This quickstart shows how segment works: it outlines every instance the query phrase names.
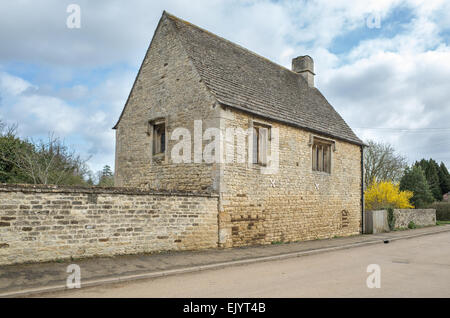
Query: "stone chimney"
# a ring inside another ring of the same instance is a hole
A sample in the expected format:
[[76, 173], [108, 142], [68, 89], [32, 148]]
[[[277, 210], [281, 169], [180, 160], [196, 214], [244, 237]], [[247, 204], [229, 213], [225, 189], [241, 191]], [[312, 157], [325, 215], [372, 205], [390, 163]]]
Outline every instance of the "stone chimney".
[[292, 71], [298, 73], [305, 78], [305, 79], [310, 87], [314, 87], [314, 62], [313, 60], [310, 56], [306, 55], [305, 56], [301, 56], [297, 57], [292, 60]]

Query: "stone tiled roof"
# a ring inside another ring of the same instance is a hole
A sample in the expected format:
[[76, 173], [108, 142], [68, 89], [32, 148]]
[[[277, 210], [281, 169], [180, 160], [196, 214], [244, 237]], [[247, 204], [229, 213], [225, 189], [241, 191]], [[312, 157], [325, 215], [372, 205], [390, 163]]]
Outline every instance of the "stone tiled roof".
[[343, 119], [328, 102], [317, 88], [309, 87], [305, 79], [300, 75], [252, 52], [240, 46], [169, 14], [163, 14], [173, 22], [179, 38], [197, 70], [206, 85], [219, 102], [230, 107], [235, 108], [312, 131], [358, 144], [363, 144]]

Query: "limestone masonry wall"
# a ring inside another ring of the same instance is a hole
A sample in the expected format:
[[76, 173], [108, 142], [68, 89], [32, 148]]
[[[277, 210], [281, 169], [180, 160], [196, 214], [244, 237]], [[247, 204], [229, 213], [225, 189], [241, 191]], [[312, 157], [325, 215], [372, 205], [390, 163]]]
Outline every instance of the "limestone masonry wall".
[[[217, 191], [217, 185], [219, 177], [219, 168], [217, 164], [205, 164], [193, 163], [174, 164], [170, 158], [172, 147], [180, 140], [173, 140], [169, 138], [175, 129], [180, 128], [187, 129], [191, 135], [192, 150], [194, 147], [194, 120], [202, 120], [202, 134], [208, 127], [218, 127], [220, 110], [214, 98], [208, 91], [185, 52], [172, 27], [168, 21], [164, 20], [159, 25], [142, 65], [134, 86], [131, 92], [122, 117], [117, 127], [116, 134], [115, 186], [137, 187], [147, 189], [190, 191]], [[152, 136], [149, 132], [149, 120], [163, 118], [166, 124], [166, 134], [167, 150], [165, 156], [152, 155]]]
[[[223, 180], [220, 187], [221, 202], [219, 210], [219, 244], [225, 247], [318, 239], [359, 234], [361, 230], [361, 152], [360, 146], [337, 140], [335, 149], [332, 153], [331, 173], [312, 171], [312, 151], [309, 142], [311, 133], [307, 131], [236, 111], [230, 111], [223, 114], [226, 127], [241, 127], [247, 130], [252, 122], [266, 124], [279, 129], [279, 170], [274, 174], [261, 174], [261, 166], [244, 164], [235, 162], [224, 166]], [[247, 156], [246, 149], [239, 149]]]
[[417, 225], [422, 226], [436, 225], [436, 209], [394, 209], [395, 224], [395, 228], [407, 228], [409, 223], [412, 221]]
[[0, 265], [26, 262], [45, 261], [74, 257], [107, 256], [169, 250], [185, 250], [217, 247], [218, 233], [218, 224], [217, 217], [218, 199], [215, 195], [207, 194], [170, 193], [156, 193], [124, 188], [88, 188], [10, 185], [2, 184], [0, 188]]

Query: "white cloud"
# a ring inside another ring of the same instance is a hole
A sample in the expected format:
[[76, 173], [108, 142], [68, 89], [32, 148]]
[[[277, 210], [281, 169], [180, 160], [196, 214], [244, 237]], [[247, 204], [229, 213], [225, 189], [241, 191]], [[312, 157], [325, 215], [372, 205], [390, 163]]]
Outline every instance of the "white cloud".
[[448, 118], [450, 118], [450, 91], [446, 88], [447, 82], [450, 77], [450, 50], [446, 49], [438, 51], [428, 51], [414, 54], [410, 53], [391, 52], [377, 53], [330, 71], [328, 76], [322, 83], [323, 91], [333, 105], [337, 108], [352, 127], [387, 128], [397, 128], [416, 129], [405, 132], [390, 130], [356, 130], [362, 138], [372, 138], [393, 143], [395, 147], [406, 154], [412, 161], [431, 156], [438, 160], [450, 163], [450, 154], [440, 152], [443, 138], [448, 140], [448, 131], [427, 130], [431, 128], [443, 128], [448, 127]]
[[68, 106], [64, 101], [54, 97], [48, 96], [34, 95], [20, 96], [11, 107], [9, 115], [12, 118], [18, 119], [19, 123], [25, 123], [29, 120], [33, 121], [33, 125], [24, 125], [21, 130], [28, 135], [32, 135], [49, 129], [49, 128], [57, 134], [65, 136], [72, 133], [75, 133], [83, 118], [79, 110]]
[[4, 95], [18, 95], [25, 91], [26, 90], [33, 87], [29, 82], [24, 80], [21, 78], [14, 76], [11, 75], [5, 72], [0, 72], [0, 92]]
[[[60, 96], [67, 95], [78, 98], [85, 96], [87, 88], [81, 85], [76, 85], [71, 88], [66, 88], [61, 91], [42, 90], [39, 86], [30, 83], [16, 76], [4, 72], [0, 74], [0, 93], [3, 97], [0, 104], [0, 119], [9, 123], [19, 123], [19, 134], [23, 137], [45, 138], [50, 132], [64, 139], [66, 143], [74, 148], [86, 158], [90, 157], [89, 164], [94, 171], [99, 170], [106, 164], [114, 167], [114, 132], [111, 128], [117, 120], [131, 86], [132, 81], [129, 73], [119, 73], [97, 87], [93, 87], [90, 91], [91, 97], [88, 104], [79, 104], [71, 105]], [[30, 92], [29, 88], [34, 88]]]
[[[84, 153], [93, 155], [91, 162], [98, 169], [105, 163], [113, 165], [114, 137], [111, 128], [118, 118], [163, 9], [239, 44], [289, 68], [293, 57], [308, 54], [314, 58], [317, 86], [352, 127], [387, 127], [418, 128], [447, 127], [450, 114], [448, 82], [450, 77], [450, 50], [446, 36], [450, 27], [450, 3], [446, 1], [393, 0], [353, 1], [309, 1], [289, 0], [274, 2], [268, 0], [220, 1], [153, 1], [135, 0], [132, 5], [122, 1], [77, 1], [81, 8], [82, 29], [67, 29], [65, 22], [67, 1], [48, 0], [39, 2], [27, 1], [0, 4], [0, 11], [6, 13], [0, 22], [0, 37], [2, 44], [0, 55], [0, 66], [19, 61], [40, 66], [46, 70], [31, 80], [20, 78], [7, 71], [0, 73], [1, 117], [20, 122], [28, 134], [43, 134], [52, 130], [64, 136], [82, 139], [78, 146]], [[356, 130], [364, 138], [373, 138], [391, 142], [414, 160], [422, 156], [434, 156], [450, 165], [450, 153], [441, 150], [449, 136], [441, 132], [406, 132], [374, 130]], [[358, 43], [350, 43], [348, 51], [334, 55], [333, 45], [337, 37], [345, 41], [350, 31], [371, 31], [366, 26], [366, 18], [371, 14], [380, 14], [381, 26], [379, 36], [372, 36]], [[413, 18], [409, 21], [402, 21], [402, 30], [389, 36], [382, 36], [394, 9], [401, 7], [411, 11]], [[107, 71], [100, 83], [73, 81], [79, 70], [84, 71], [94, 70]]]

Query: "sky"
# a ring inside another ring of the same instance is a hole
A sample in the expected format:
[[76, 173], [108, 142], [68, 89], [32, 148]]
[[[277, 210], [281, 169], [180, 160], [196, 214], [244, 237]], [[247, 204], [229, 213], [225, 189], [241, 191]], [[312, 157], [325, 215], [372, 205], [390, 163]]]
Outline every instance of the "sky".
[[[450, 167], [450, 1], [380, 0], [370, 1], [230, 0], [176, 0], [154, 1], [128, 0], [64, 1], [58, 0], [0, 1], [0, 120], [9, 124], [17, 124], [20, 137], [45, 138], [52, 132], [61, 138], [85, 158], [90, 158], [88, 164], [94, 172], [106, 165], [114, 166], [115, 136], [113, 128], [119, 117], [159, 20], [164, 10], [251, 50], [290, 69], [292, 57], [309, 54], [315, 62], [315, 85], [324, 95], [361, 139], [389, 143], [411, 163], [422, 158], [432, 158]], [[80, 10], [79, 28], [74, 24], [73, 11], [67, 9], [72, 4], [77, 4]]]

